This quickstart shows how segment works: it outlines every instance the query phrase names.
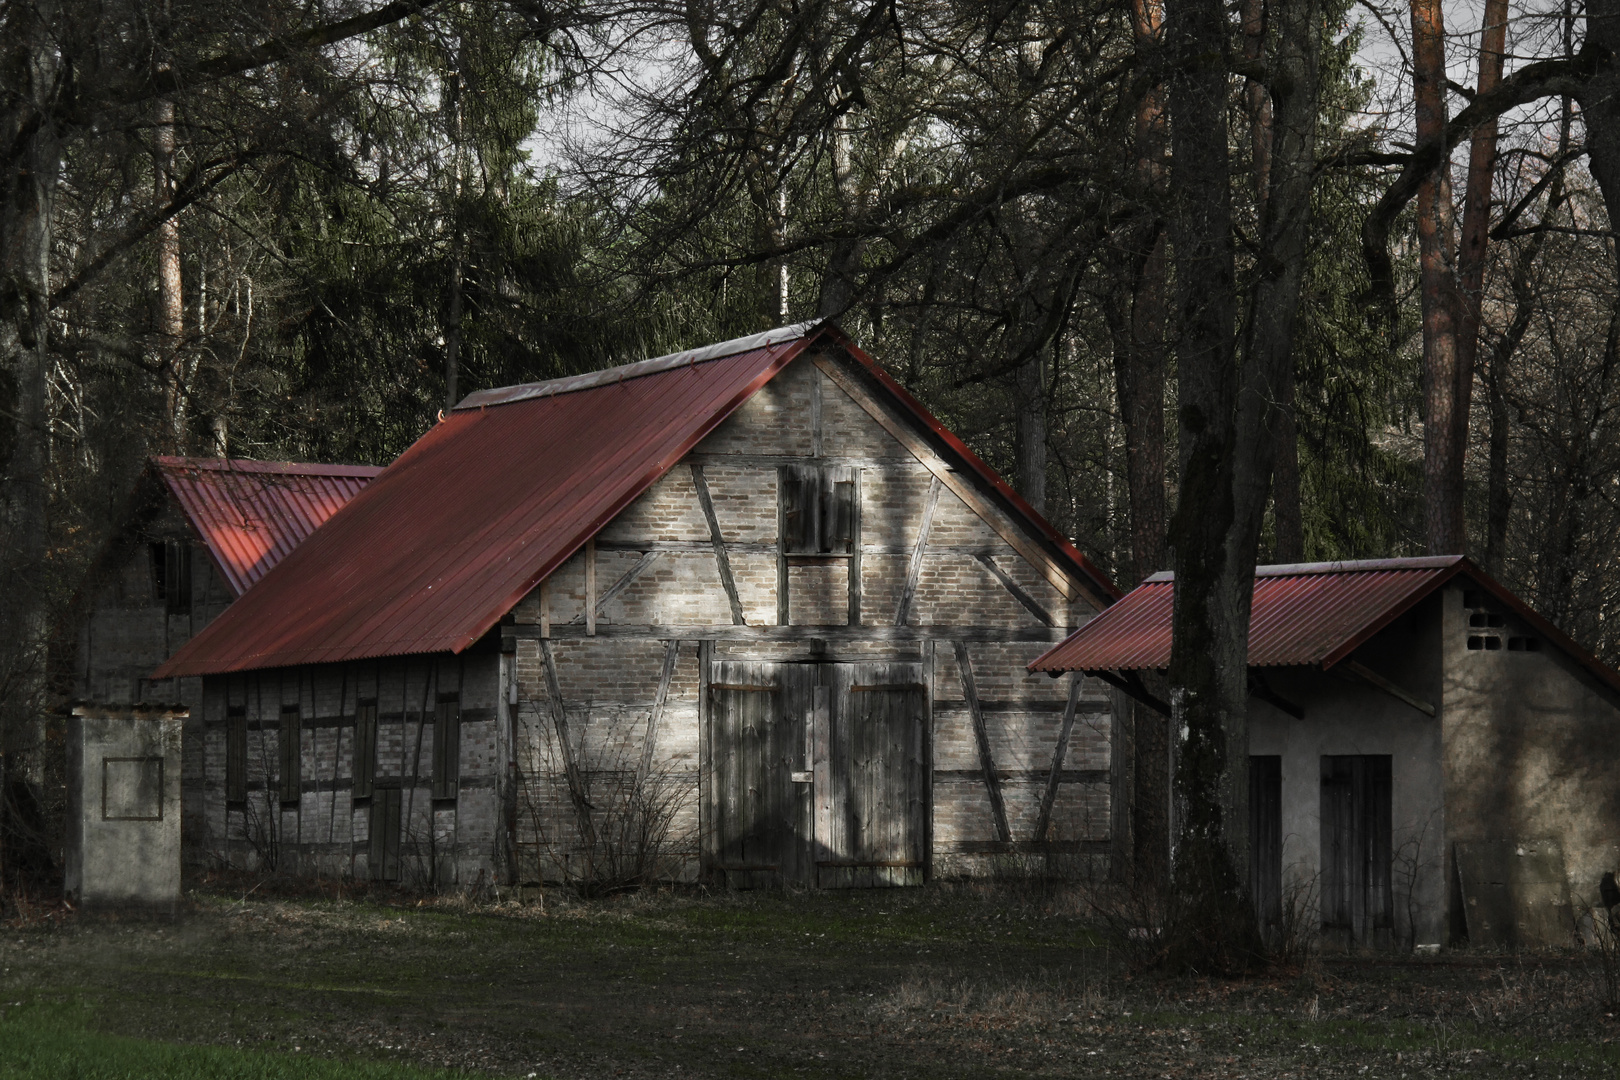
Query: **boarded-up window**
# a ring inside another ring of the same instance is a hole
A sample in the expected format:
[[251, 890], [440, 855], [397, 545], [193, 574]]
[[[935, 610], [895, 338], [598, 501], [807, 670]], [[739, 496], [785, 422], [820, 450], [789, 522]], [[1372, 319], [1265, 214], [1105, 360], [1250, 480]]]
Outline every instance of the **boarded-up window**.
[[857, 530], [857, 506], [855, 469], [811, 466], [783, 466], [779, 475], [782, 518], [782, 551], [787, 554], [851, 554]]
[[1263, 930], [1278, 926], [1281, 920], [1282, 813], [1281, 808], [1281, 757], [1276, 755], [1257, 755], [1249, 757], [1250, 801], [1251, 875], [1250, 887], [1260, 925]]
[[434, 730], [432, 797], [436, 799], [452, 799], [457, 797], [459, 781], [460, 716], [458, 698], [439, 701]]
[[371, 797], [376, 767], [377, 707], [375, 701], [360, 703], [356, 710], [353, 747], [352, 796], [357, 799]]
[[1321, 827], [1323, 927], [1327, 930], [1347, 931], [1354, 942], [1371, 942], [1373, 932], [1394, 926], [1391, 882], [1392, 816], [1391, 756], [1385, 755], [1343, 755], [1321, 757]]
[[228, 803], [237, 804], [245, 803], [247, 790], [246, 775], [246, 765], [247, 723], [245, 706], [228, 706], [225, 733], [226, 744], [225, 761], [225, 795]]
[[283, 804], [295, 804], [300, 800], [301, 777], [301, 719], [298, 705], [283, 705], [281, 712], [279, 737], [280, 785], [280, 797]]
[[162, 603], [169, 614], [182, 614], [190, 612], [192, 593], [192, 551], [189, 542], [171, 540], [149, 544], [154, 601]]
[[397, 787], [377, 787], [374, 792], [370, 809], [368, 835], [368, 863], [371, 880], [392, 881], [399, 879], [401, 823], [401, 789]]

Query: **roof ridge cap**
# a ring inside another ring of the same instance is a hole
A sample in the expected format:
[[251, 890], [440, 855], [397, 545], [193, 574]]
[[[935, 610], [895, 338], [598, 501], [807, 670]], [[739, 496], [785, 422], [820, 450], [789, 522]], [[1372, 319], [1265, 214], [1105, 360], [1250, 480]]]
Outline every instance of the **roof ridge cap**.
[[576, 375], [473, 392], [461, 400], [452, 411], [465, 411], [585, 390], [714, 360], [721, 359], [803, 338], [827, 324], [827, 320], [813, 319], [721, 342]]

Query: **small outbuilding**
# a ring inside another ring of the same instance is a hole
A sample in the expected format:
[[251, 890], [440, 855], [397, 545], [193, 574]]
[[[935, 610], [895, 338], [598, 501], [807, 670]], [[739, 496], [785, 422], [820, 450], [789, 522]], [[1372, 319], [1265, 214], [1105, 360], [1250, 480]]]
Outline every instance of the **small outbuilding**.
[[[378, 467], [276, 462], [219, 458], [153, 457], [141, 475], [119, 529], [93, 565], [73, 608], [76, 618], [52, 652], [58, 690], [69, 700], [90, 703], [174, 702], [186, 707], [201, 706], [202, 684], [198, 678], [153, 680], [152, 671], [208, 624], [381, 471]], [[195, 829], [202, 826], [199, 785], [203, 776], [200, 714], [185, 723], [183, 776], [187, 779], [184, 815]]]
[[[1277, 922], [1287, 905], [1306, 915], [1319, 908], [1322, 931], [1347, 944], [1376, 946], [1568, 944], [1587, 905], [1598, 905], [1600, 882], [1620, 861], [1620, 676], [1466, 559], [1448, 556], [1262, 567], [1256, 571], [1249, 646], [1251, 886], [1264, 924]], [[1173, 575], [1155, 575], [1029, 667], [1032, 672], [1094, 674], [1167, 716], [1170, 709], [1148, 686], [1170, 663]]]
[[1025, 666], [1116, 599], [1112, 583], [835, 326], [804, 324], [595, 373], [471, 394], [156, 674], [204, 679], [206, 831], [187, 839], [221, 862], [437, 885], [704, 875], [740, 887], [795, 883], [815, 887], [904, 884], [1035, 856], [1106, 857], [1110, 834], [1110, 690], [1083, 679], [1059, 685]]

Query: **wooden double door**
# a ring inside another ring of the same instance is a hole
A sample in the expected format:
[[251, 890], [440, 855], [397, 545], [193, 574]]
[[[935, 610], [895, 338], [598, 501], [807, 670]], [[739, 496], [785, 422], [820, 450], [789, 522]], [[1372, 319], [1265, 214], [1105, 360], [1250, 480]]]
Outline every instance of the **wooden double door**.
[[796, 663], [717, 661], [711, 664], [708, 694], [706, 812], [710, 869], [723, 875], [732, 888], [770, 887], [788, 883], [827, 889], [921, 884], [927, 871], [931, 796], [929, 694], [922, 663]]

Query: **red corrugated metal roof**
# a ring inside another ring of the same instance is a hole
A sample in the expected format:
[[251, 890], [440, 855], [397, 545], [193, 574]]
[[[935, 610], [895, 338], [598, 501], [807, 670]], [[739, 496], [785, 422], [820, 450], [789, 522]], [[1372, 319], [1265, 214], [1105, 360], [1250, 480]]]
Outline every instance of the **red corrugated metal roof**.
[[256, 461], [239, 459], [155, 457], [152, 462], [199, 537], [205, 543], [233, 595], [240, 596], [382, 471], [380, 467]]
[[[341, 512], [159, 669], [159, 678], [403, 654], [462, 650], [480, 638], [515, 604], [812, 342], [825, 336], [843, 349], [848, 339], [831, 326], [804, 324], [586, 376], [472, 394], [389, 467]], [[1076, 570], [1112, 596], [1114, 587], [1070, 547], [1053, 545]], [[1001, 482], [963, 447], [953, 455], [973, 473]], [[1018, 499], [1014, 507], [1034, 532], [1055, 535]], [[908, 398], [896, 400], [925, 427], [938, 422]]]
[[[1453, 576], [1464, 575], [1500, 600], [1604, 682], [1620, 690], [1619, 676], [1461, 555], [1417, 558], [1257, 567], [1253, 592], [1248, 661], [1251, 667], [1316, 665], [1329, 669]], [[1153, 576], [1028, 666], [1031, 672], [1161, 670], [1170, 667], [1174, 575], [1162, 572]]]

